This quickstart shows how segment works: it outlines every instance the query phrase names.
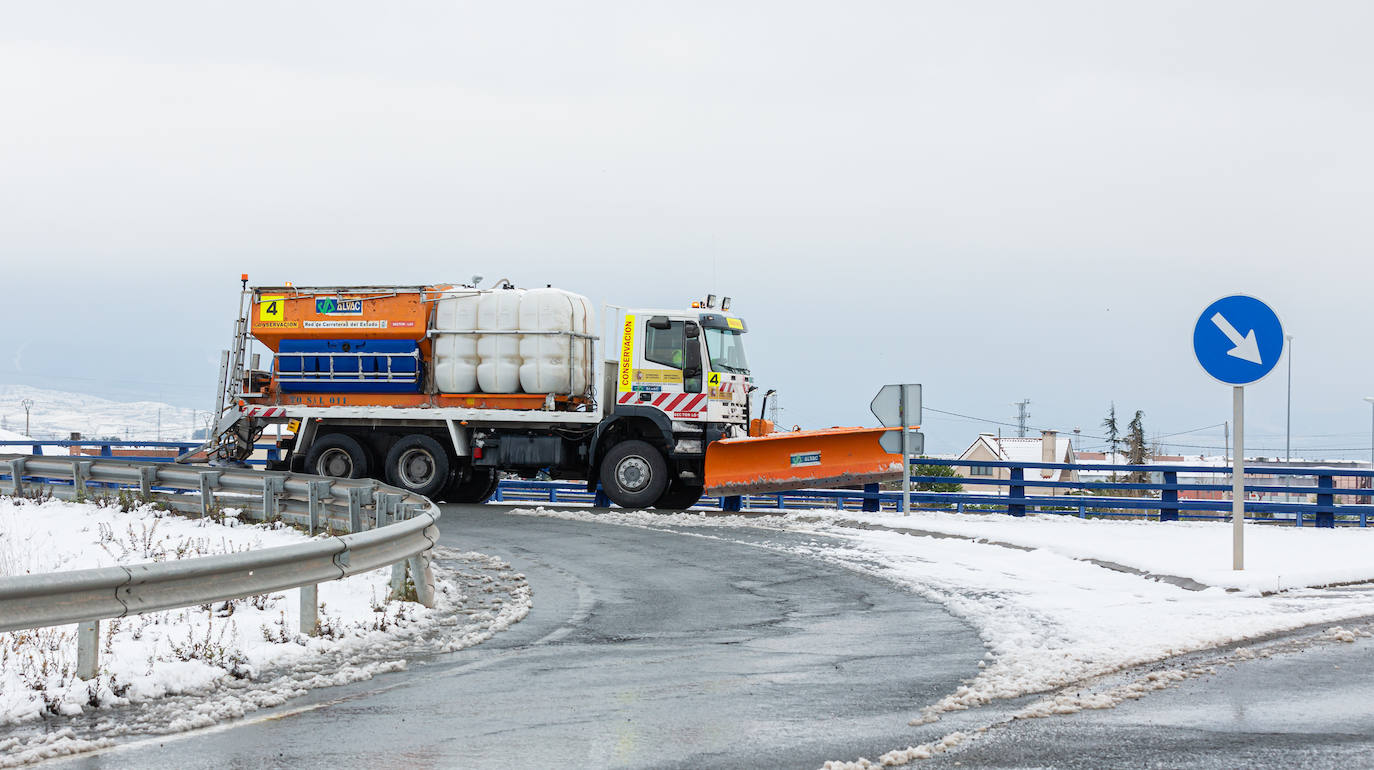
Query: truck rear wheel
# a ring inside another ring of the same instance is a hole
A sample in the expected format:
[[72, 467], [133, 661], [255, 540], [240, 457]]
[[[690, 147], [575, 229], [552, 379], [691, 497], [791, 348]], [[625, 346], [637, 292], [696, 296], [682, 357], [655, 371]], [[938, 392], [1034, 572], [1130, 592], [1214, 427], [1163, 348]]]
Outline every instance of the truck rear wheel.
[[410, 434], [399, 439], [387, 453], [385, 468], [388, 483], [430, 498], [446, 486], [449, 480], [451, 464], [448, 453], [437, 440], [422, 434]]
[[609, 498], [618, 505], [625, 508], [642, 508], [654, 505], [668, 487], [667, 465], [662, 453], [649, 443], [639, 440], [626, 440], [610, 448], [600, 466], [600, 478], [603, 489]]
[[363, 478], [369, 475], [369, 455], [362, 445], [353, 437], [340, 433], [332, 433], [319, 437], [312, 445], [305, 456], [304, 471], [310, 474], [343, 478]]
[[656, 509], [677, 510], [684, 510], [689, 508], [700, 499], [704, 491], [703, 486], [688, 485], [676, 480], [671, 483], [667, 489], [654, 505]]
[[455, 473], [454, 479], [439, 496], [445, 503], [478, 504], [485, 503], [494, 493], [499, 483], [499, 475], [494, 468], [475, 467], [470, 469], [470, 476], [461, 482], [461, 469]]

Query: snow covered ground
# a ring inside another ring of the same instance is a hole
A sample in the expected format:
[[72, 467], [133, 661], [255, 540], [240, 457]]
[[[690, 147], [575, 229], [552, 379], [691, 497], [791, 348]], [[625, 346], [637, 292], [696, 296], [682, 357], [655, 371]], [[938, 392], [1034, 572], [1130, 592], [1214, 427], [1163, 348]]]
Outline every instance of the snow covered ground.
[[[1374, 529], [1319, 530], [1247, 525], [1248, 569], [1239, 575], [1230, 571], [1230, 524], [1217, 522], [1159, 523], [1030, 515], [1022, 519], [996, 514], [860, 514], [832, 511], [792, 512], [772, 518], [635, 512], [552, 511], [540, 508], [515, 513], [688, 531], [699, 536], [730, 538], [732, 528], [780, 529], [826, 535], [806, 546], [764, 545], [826, 561], [895, 582], [939, 603], [977, 628], [988, 649], [980, 674], [936, 703], [913, 704], [913, 725], [928, 724], [949, 713], [1037, 693], [1047, 693], [1044, 702], [1029, 708], [1025, 717], [1107, 706], [1188, 674], [1166, 675], [1087, 699], [1063, 691], [1096, 678], [1193, 651], [1212, 649], [1316, 624], [1335, 624], [1374, 617], [1374, 587], [1315, 588], [1311, 586], [1374, 580]], [[896, 749], [885, 760], [897, 765], [949, 749], [971, 737], [956, 731], [927, 744]], [[1348, 641], [1359, 630], [1335, 629], [1329, 638]], [[839, 762], [834, 767], [866, 767], [865, 762]], [[1193, 581], [1170, 581], [1157, 576], [1185, 577]]]
[[[297, 634], [299, 606], [295, 590], [102, 622], [99, 677], [89, 683], [75, 678], [75, 626], [0, 633], [0, 728], [0, 761], [2, 767], [107, 745], [116, 736], [134, 733], [167, 733], [200, 727], [280, 703], [311, 688], [354, 681], [405, 667], [407, 656], [459, 649], [480, 642], [525, 616], [531, 603], [527, 584], [507, 564], [487, 556], [438, 550], [436, 564], [436, 607], [431, 610], [412, 602], [387, 601], [388, 568], [319, 585], [321, 636]], [[186, 518], [144, 507], [125, 512], [109, 504], [24, 501], [0, 497], [0, 576], [186, 558], [299, 543], [308, 536], [283, 525], [248, 524], [230, 515], [221, 522]]]

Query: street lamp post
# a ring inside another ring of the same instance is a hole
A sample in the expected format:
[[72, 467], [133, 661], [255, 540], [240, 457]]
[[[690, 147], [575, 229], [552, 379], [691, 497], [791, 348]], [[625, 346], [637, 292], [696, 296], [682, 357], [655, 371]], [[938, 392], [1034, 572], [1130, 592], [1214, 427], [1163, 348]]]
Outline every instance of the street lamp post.
[[21, 404], [25, 410], [26, 419], [25, 420], [25, 437], [31, 437], [30, 424], [30, 409], [34, 403], [32, 399], [26, 399], [21, 400]]

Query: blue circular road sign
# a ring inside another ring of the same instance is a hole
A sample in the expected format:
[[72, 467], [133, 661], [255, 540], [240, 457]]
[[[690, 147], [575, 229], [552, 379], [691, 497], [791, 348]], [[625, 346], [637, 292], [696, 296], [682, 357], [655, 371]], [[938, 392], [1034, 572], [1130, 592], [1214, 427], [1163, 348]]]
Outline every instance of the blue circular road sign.
[[1262, 301], [1246, 295], [1231, 295], [1213, 302], [1199, 316], [1193, 332], [1193, 346], [1198, 362], [1207, 373], [1220, 382], [1231, 385], [1244, 385], [1256, 382], [1271, 372], [1282, 356], [1285, 341], [1282, 325], [1276, 313]]

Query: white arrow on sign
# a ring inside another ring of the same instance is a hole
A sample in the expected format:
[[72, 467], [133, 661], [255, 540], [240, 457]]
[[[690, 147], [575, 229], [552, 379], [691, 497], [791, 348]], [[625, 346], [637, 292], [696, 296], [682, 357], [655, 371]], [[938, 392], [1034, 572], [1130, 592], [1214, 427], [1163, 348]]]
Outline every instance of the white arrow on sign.
[[1247, 335], [1242, 336], [1235, 327], [1218, 311], [1212, 316], [1211, 320], [1232, 343], [1235, 347], [1227, 352], [1230, 355], [1262, 366], [1262, 361], [1254, 329], [1250, 330]]

